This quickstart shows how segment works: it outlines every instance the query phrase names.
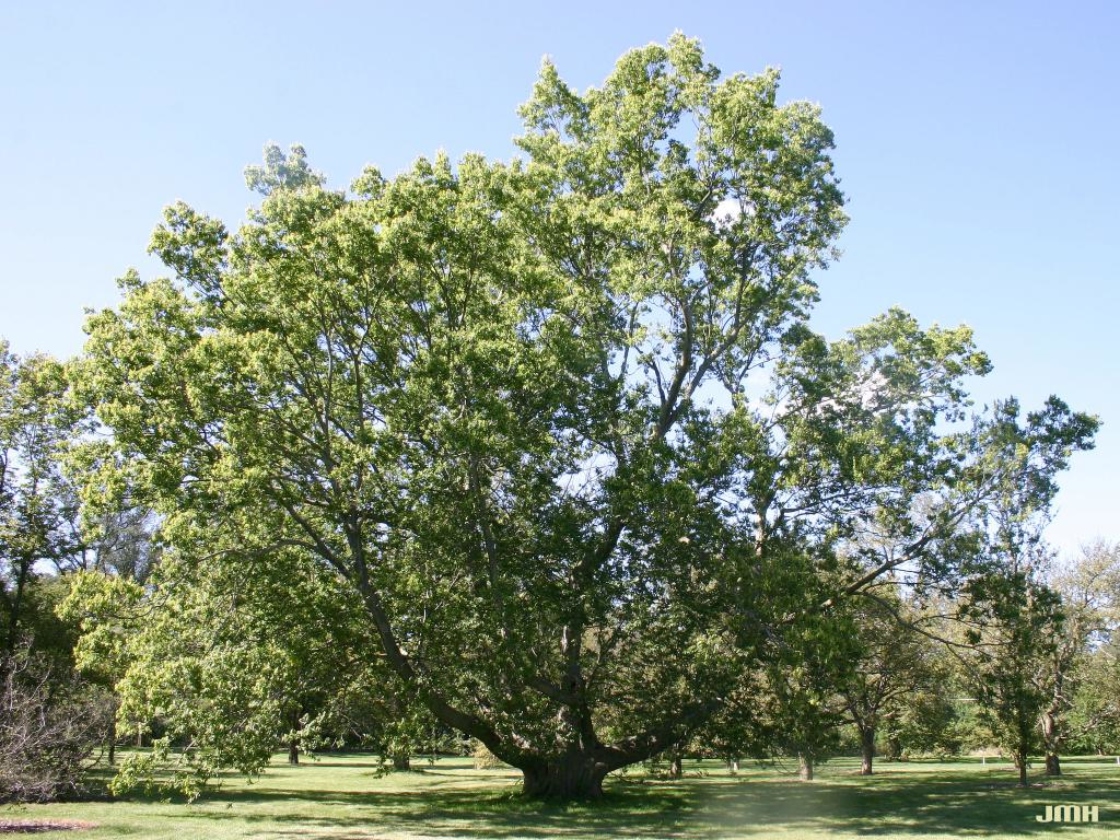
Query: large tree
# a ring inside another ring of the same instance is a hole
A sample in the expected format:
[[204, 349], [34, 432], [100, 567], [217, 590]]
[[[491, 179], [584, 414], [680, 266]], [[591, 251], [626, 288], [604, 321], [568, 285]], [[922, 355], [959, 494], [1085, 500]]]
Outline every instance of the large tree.
[[[368, 168], [346, 192], [329, 190], [297, 146], [287, 155], [272, 147], [248, 180], [264, 199], [238, 233], [182, 204], [171, 207], [151, 246], [176, 276], [149, 281], [126, 275], [121, 305], [91, 317], [83, 383], [116, 447], [89, 479], [119, 484], [122, 470], [163, 518], [164, 539], [185, 557], [220, 553], [246, 581], [267, 581], [275, 552], [301, 551], [360, 598], [371, 634], [368, 648], [437, 719], [481, 741], [495, 756], [520, 769], [532, 795], [597, 796], [606, 773], [662, 752], [706, 721], [754, 678], [760, 653], [784, 627], [895, 569], [949, 557], [955, 531], [991, 485], [968, 432], [943, 433], [966, 410], [963, 376], [988, 370], [965, 328], [925, 330], [896, 310], [831, 345], [806, 329], [817, 289], [811, 272], [826, 265], [845, 219], [831, 159], [832, 136], [812, 104], [777, 102], [777, 73], [721, 79], [692, 40], [678, 37], [624, 55], [602, 87], [578, 94], [546, 63], [524, 114], [523, 161], [423, 159], [394, 179]], [[890, 554], [845, 549], [873, 530]]]

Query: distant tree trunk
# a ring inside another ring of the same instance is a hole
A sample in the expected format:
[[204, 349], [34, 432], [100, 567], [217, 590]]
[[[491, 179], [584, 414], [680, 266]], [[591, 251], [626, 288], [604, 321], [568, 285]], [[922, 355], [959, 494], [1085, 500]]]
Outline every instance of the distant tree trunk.
[[1018, 742], [1012, 754], [1014, 760], [1019, 773], [1019, 787], [1028, 787], [1027, 774], [1031, 749], [1036, 745], [1038, 718], [1031, 719], [1021, 714], [1018, 721]]
[[1029, 747], [1024, 744], [1020, 744], [1018, 750], [1012, 754], [1013, 759], [1018, 772], [1018, 783], [1020, 787], [1028, 787], [1028, 782], [1027, 775], [1029, 751]]
[[29, 582], [32, 565], [25, 560], [13, 561], [17, 568], [14, 590], [9, 594], [7, 587], [0, 588], [0, 595], [8, 612], [7, 634], [4, 644], [3, 668], [7, 669], [18, 647], [20, 640], [20, 626], [22, 622], [22, 607], [25, 589]]
[[107, 752], [108, 764], [111, 766], [115, 765], [115, 748], [117, 737], [116, 718], [115, 711], [110, 716], [107, 738]]
[[873, 774], [873, 761], [875, 754], [875, 731], [873, 727], [865, 727], [860, 730], [861, 748], [861, 753], [862, 757], [860, 775], [867, 776]]
[[1061, 737], [1055, 710], [1052, 706], [1041, 716], [1041, 726], [1046, 755], [1045, 765], [1047, 777], [1057, 777], [1061, 775], [1059, 753]]
[[392, 754], [391, 758], [394, 771], [402, 772], [411, 770], [410, 757], [409, 753], [405, 752], [400, 752]]
[[798, 753], [799, 765], [799, 778], [803, 781], [812, 781], [814, 778], [814, 764], [812, 756], [805, 753]]
[[294, 766], [299, 765], [300, 743], [298, 734], [301, 728], [301, 716], [302, 708], [298, 707], [292, 709], [289, 713], [289, 723], [291, 727], [291, 736], [288, 745], [288, 764]]
[[886, 739], [887, 753], [887, 759], [891, 761], [897, 761], [901, 759], [903, 751], [901, 741], [896, 733], [889, 734]]
[[679, 753], [674, 752], [670, 759], [669, 772], [670, 778], [677, 779], [681, 778], [683, 774], [683, 770], [682, 759]]
[[738, 758], [728, 760], [728, 766], [729, 772], [733, 774], [738, 774], [740, 767]]

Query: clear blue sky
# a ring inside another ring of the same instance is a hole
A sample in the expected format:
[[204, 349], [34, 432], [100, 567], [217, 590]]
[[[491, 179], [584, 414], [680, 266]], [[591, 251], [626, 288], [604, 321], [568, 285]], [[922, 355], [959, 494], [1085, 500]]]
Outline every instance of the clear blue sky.
[[8, 168], [0, 184], [0, 330], [18, 352], [77, 353], [84, 307], [111, 305], [117, 298], [113, 280], [131, 265], [150, 275], [156, 268], [144, 251], [162, 207], [177, 198], [234, 223], [252, 201], [240, 174], [268, 141], [305, 144], [314, 165], [343, 187], [369, 162], [391, 174], [442, 147], [454, 158], [469, 150], [507, 158], [518, 124], [514, 108], [527, 97], [543, 55], [550, 54], [569, 83], [581, 89], [600, 82], [626, 48], [664, 39], [676, 28], [703, 40], [708, 58], [727, 73], [781, 66], [784, 98], [819, 101], [838, 141], [835, 157], [851, 205], [843, 259], [824, 275], [816, 325], [832, 337], [897, 303], [925, 322], [970, 324], [997, 367], [974, 391], [980, 401], [1016, 394], [1031, 408], [1052, 392], [1105, 420], [1096, 451], [1078, 456], [1064, 481], [1051, 540], [1067, 552], [1093, 537], [1120, 540], [1120, 383], [1115, 346], [1120, 308], [1117, 260], [1120, 184], [1120, 2], [1081, 2], [724, 2], [406, 3], [398, 2], [0, 2], [0, 157]]

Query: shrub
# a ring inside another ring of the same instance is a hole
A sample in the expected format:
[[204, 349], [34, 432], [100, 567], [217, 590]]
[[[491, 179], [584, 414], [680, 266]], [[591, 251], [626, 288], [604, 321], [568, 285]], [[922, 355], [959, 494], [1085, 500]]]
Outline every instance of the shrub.
[[23, 650], [0, 659], [0, 802], [42, 802], [83, 795], [82, 778], [109, 732], [113, 713], [113, 701], [108, 693], [83, 681], [71, 670]]

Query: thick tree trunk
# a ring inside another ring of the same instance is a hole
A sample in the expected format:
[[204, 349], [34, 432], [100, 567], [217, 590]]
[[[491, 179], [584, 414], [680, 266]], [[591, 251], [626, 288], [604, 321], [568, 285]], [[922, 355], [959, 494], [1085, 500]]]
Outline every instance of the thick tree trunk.
[[[602, 781], [609, 772], [652, 758], [679, 743], [687, 732], [706, 722], [722, 705], [718, 698], [699, 699], [685, 706], [671, 723], [659, 725], [610, 745], [602, 745], [596, 737], [580, 671], [578, 626], [565, 626], [561, 646], [570, 663], [562, 685], [539, 676], [530, 681], [531, 688], [566, 709], [562, 716], [579, 734], [580, 746], [561, 758], [545, 758], [530, 747], [505, 740], [485, 717], [461, 710], [419, 678], [417, 671], [400, 646], [379, 592], [370, 584], [360, 526], [345, 529], [358, 587], [379, 636], [388, 665], [438, 721], [481, 742], [499, 760], [522, 771], [525, 796], [571, 800], [600, 798], [602, 794]], [[615, 543], [624, 529], [621, 523], [613, 526], [605, 541]]]
[[813, 758], [809, 755], [800, 752], [798, 756], [799, 762], [799, 778], [803, 781], [812, 781], [814, 778], [814, 765]]
[[1052, 753], [1047, 753], [1045, 762], [1046, 766], [1046, 775], [1050, 777], [1056, 777], [1061, 776], [1061, 768], [1059, 755]]
[[[577, 799], [595, 798], [601, 795], [603, 778], [610, 772], [648, 759], [679, 743], [687, 733], [706, 722], [721, 706], [723, 701], [713, 696], [686, 704], [671, 723], [663, 723], [607, 746], [597, 740], [580, 669], [580, 621], [564, 627], [560, 647], [570, 663], [561, 685], [539, 676], [529, 680], [529, 687], [566, 710], [562, 717], [571, 719], [586, 749], [578, 748], [571, 753], [576, 758], [546, 759], [532, 748], [505, 740], [484, 714], [474, 714], [457, 707], [423, 679], [401, 647], [380, 594], [370, 581], [361, 526], [349, 520], [344, 528], [349, 549], [349, 563], [353, 577], [377, 633], [389, 667], [439, 722], [481, 742], [496, 758], [523, 771], [525, 795]], [[625, 529], [624, 522], [611, 524], [599, 553], [606, 557]], [[336, 566], [338, 559], [331, 551], [321, 555]]]
[[867, 776], [873, 774], [873, 761], [875, 754], [875, 730], [870, 727], [860, 730], [861, 748], [861, 766], [860, 775]]
[[293, 739], [289, 742], [288, 749], [288, 764], [294, 766], [299, 764], [299, 743], [297, 739]]
[[1059, 755], [1062, 740], [1056, 715], [1053, 709], [1049, 709], [1042, 715], [1041, 724], [1046, 757], [1045, 761], [1046, 775], [1050, 777], [1056, 777], [1061, 775]]
[[397, 753], [392, 755], [393, 771], [403, 772], [411, 770], [410, 757], [409, 753]]
[[540, 762], [522, 768], [524, 794], [529, 797], [566, 800], [587, 799], [598, 799], [603, 795], [602, 784], [608, 772], [607, 765], [590, 757], [577, 752], [562, 758]]

